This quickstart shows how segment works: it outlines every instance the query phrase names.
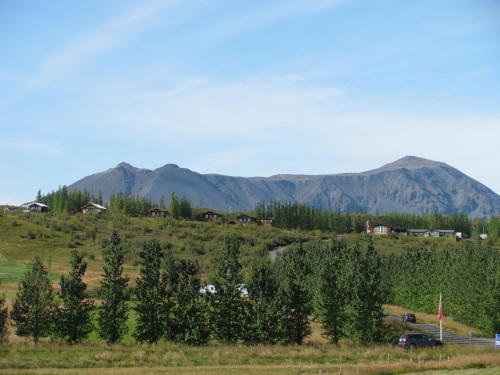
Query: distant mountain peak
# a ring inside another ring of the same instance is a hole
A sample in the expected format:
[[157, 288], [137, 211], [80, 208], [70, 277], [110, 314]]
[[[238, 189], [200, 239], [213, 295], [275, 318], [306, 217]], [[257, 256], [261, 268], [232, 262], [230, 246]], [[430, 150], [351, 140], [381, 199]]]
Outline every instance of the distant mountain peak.
[[126, 162], [120, 162], [116, 167], [116, 168], [120, 168], [121, 166], [121, 168], [132, 169], [136, 169], [136, 167], [135, 167], [130, 164]]
[[177, 164], [169, 163], [168, 163], [164, 165], [163, 166], [156, 169], [157, 171], [160, 170], [178, 169], [180, 169], [180, 168]]
[[402, 169], [402, 168], [409, 169], [432, 168], [443, 166], [448, 166], [444, 163], [440, 162], [415, 156], [408, 155], [393, 162], [384, 165], [375, 171]]

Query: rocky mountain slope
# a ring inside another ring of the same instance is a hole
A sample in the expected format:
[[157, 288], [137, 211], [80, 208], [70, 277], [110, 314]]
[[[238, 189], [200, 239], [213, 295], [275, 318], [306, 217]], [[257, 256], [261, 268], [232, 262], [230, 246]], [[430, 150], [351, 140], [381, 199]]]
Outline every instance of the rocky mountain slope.
[[408, 156], [394, 162], [366, 172], [325, 175], [277, 175], [269, 177], [236, 177], [213, 174], [200, 174], [173, 164], [169, 164], [154, 170], [136, 168], [126, 163], [121, 163], [114, 168], [84, 178], [69, 186], [70, 189], [88, 190], [96, 193], [100, 191], [106, 200], [113, 192], [122, 192], [127, 195], [139, 195], [158, 201], [163, 194], [167, 201], [172, 191], [179, 196], [186, 196], [194, 205], [227, 211], [250, 210], [260, 201], [301, 201], [321, 208], [348, 211], [365, 210], [370, 213], [401, 212], [417, 214], [439, 212], [446, 214], [454, 212], [466, 212], [472, 217], [482, 217], [500, 214], [500, 196], [480, 183], [447, 164], [412, 156]]

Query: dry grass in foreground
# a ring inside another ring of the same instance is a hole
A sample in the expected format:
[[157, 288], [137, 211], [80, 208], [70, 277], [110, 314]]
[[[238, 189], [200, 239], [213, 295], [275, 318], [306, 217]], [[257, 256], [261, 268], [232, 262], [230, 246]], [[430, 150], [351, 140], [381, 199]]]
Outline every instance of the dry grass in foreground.
[[205, 347], [192, 347], [169, 344], [145, 345], [122, 345], [108, 346], [104, 344], [83, 344], [71, 346], [46, 342], [36, 346], [25, 344], [0, 346], [0, 373], [5, 374], [107, 374], [157, 374], [161, 373], [190, 374], [328, 374], [338, 374], [341, 367], [343, 374], [391, 374], [441, 370], [472, 369], [478, 368], [500, 373], [500, 352], [495, 352], [491, 349], [472, 347], [447, 346], [440, 349], [406, 350], [386, 345], [367, 347], [344, 344], [337, 346], [330, 345], [272, 346], [213, 345]]

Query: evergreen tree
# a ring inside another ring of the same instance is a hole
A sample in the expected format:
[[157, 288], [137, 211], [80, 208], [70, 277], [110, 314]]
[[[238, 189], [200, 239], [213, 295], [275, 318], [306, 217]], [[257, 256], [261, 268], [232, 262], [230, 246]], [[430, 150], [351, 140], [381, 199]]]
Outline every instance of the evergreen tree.
[[306, 254], [301, 244], [300, 246], [291, 248], [277, 259], [277, 267], [279, 283], [278, 289], [277, 302], [281, 309], [281, 321], [283, 333], [283, 341], [286, 343], [292, 343], [301, 344], [306, 336], [310, 334], [310, 329], [309, 314], [311, 310], [310, 295], [306, 285], [306, 275], [311, 274], [306, 259]]
[[170, 203], [170, 213], [173, 218], [178, 219], [180, 216], [180, 206], [178, 198], [175, 193], [172, 192], [171, 194]]
[[212, 307], [212, 320], [215, 331], [215, 335], [219, 341], [227, 343], [233, 343], [243, 338], [246, 330], [245, 323], [246, 322], [247, 306], [241, 294], [242, 280], [241, 270], [242, 268], [239, 262], [239, 240], [233, 237], [224, 239], [222, 248], [214, 259], [215, 281], [216, 293], [211, 297]]
[[344, 311], [345, 318], [344, 327], [344, 332], [347, 338], [360, 343], [372, 343], [382, 341], [386, 332], [386, 328], [383, 321], [383, 314], [382, 303], [384, 296], [381, 279], [381, 263], [372, 243], [365, 249], [360, 249], [359, 245], [352, 248], [348, 248], [348, 257], [344, 267], [347, 272], [345, 276], [350, 285], [349, 291]]
[[142, 252], [140, 254], [142, 264], [139, 276], [136, 282], [136, 294], [138, 302], [134, 309], [137, 313], [137, 324], [135, 334], [136, 341], [143, 342], [154, 343], [160, 340], [164, 333], [165, 321], [169, 318], [165, 315], [169, 310], [164, 308], [166, 297], [165, 279], [161, 273], [161, 267], [164, 255], [160, 242], [156, 240], [151, 240], [144, 243]]
[[99, 332], [100, 336], [109, 343], [115, 343], [121, 340], [126, 331], [126, 323], [128, 312], [126, 301], [127, 295], [126, 291], [128, 283], [128, 278], [123, 275], [124, 254], [120, 239], [117, 232], [113, 231], [111, 234], [109, 244], [103, 253], [103, 279], [101, 283], [101, 291], [103, 302], [98, 318]]
[[347, 292], [347, 282], [342, 277], [342, 263], [341, 258], [343, 249], [345, 249], [345, 244], [334, 241], [331, 244], [325, 247], [318, 249], [318, 253], [319, 262], [316, 263], [315, 284], [313, 299], [313, 306], [315, 314], [322, 325], [325, 333], [333, 343], [337, 345], [342, 335], [343, 309], [345, 302], [345, 296]]
[[206, 344], [209, 340], [210, 334], [208, 315], [205, 298], [200, 292], [199, 266], [195, 262], [188, 260], [182, 260], [178, 262], [176, 267], [177, 277], [173, 292], [173, 304], [171, 312], [171, 318], [174, 322], [175, 330], [172, 339], [176, 342], [192, 345]]
[[250, 299], [251, 299], [250, 329], [248, 329], [246, 340], [250, 342], [259, 343], [275, 343], [280, 341], [282, 337], [280, 327], [280, 311], [279, 307], [276, 303], [277, 287], [277, 281], [273, 269], [269, 260], [263, 254], [259, 254], [253, 261], [251, 265], [249, 281], [247, 285]]
[[40, 258], [35, 257], [30, 268], [26, 273], [23, 280], [19, 286], [19, 290], [16, 297], [11, 314], [11, 318], [16, 324], [16, 334], [20, 336], [31, 336], [34, 342], [38, 343], [40, 337], [43, 337], [49, 334], [53, 323], [53, 316], [55, 307], [53, 290], [45, 267]]
[[71, 344], [76, 343], [86, 338], [93, 328], [91, 317], [90, 313], [94, 306], [93, 301], [85, 299], [86, 285], [82, 280], [87, 268], [87, 264], [83, 261], [83, 257], [75, 250], [71, 252], [69, 261], [70, 267], [70, 273], [66, 276], [62, 276], [60, 282], [60, 297], [62, 301], [62, 306], [57, 310], [56, 331], [59, 336], [66, 339]]
[[182, 218], [186, 219], [190, 219], [192, 216], [192, 209], [190, 201], [186, 198], [185, 197], [181, 199], [179, 206], [179, 216]]

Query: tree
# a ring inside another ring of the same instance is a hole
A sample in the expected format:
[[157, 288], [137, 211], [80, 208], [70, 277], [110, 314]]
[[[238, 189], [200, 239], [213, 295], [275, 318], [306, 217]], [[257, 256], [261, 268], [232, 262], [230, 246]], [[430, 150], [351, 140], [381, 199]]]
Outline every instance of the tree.
[[60, 297], [62, 301], [62, 306], [57, 310], [56, 331], [59, 336], [66, 339], [69, 344], [77, 343], [86, 338], [93, 328], [91, 317], [90, 313], [94, 305], [92, 300], [86, 300], [86, 285], [82, 280], [87, 268], [87, 264], [83, 261], [83, 257], [75, 250], [70, 253], [69, 265], [70, 263], [70, 271], [67, 276], [62, 276], [60, 282]]
[[224, 238], [223, 246], [214, 259], [215, 281], [214, 281], [216, 292], [212, 297], [212, 320], [214, 325], [216, 337], [222, 342], [229, 343], [233, 343], [243, 338], [245, 332], [246, 312], [247, 314], [246, 304], [241, 295], [242, 278], [241, 271], [242, 267], [238, 260], [239, 254], [239, 240], [233, 237]]
[[126, 331], [126, 323], [128, 312], [126, 302], [127, 295], [126, 291], [128, 283], [128, 278], [123, 275], [124, 254], [120, 239], [117, 232], [113, 231], [111, 234], [109, 244], [103, 253], [103, 280], [101, 283], [101, 291], [103, 302], [98, 318], [99, 332], [100, 336], [109, 343], [115, 343], [121, 340]]
[[176, 282], [172, 290], [173, 303], [171, 313], [171, 320], [173, 320], [174, 331], [171, 338], [176, 342], [192, 345], [206, 344], [210, 336], [210, 332], [205, 298], [200, 292], [199, 265], [191, 260], [182, 260], [177, 263], [175, 269], [177, 273]]
[[171, 194], [170, 203], [170, 214], [171, 214], [173, 218], [178, 219], [180, 215], [180, 206], [178, 198], [175, 193], [172, 192]]
[[137, 313], [137, 324], [135, 334], [135, 338], [140, 342], [156, 343], [163, 336], [164, 332], [165, 322], [168, 318], [167, 314], [169, 310], [164, 308], [164, 302], [166, 298], [165, 278], [161, 275], [161, 267], [164, 256], [160, 242], [156, 240], [151, 240], [144, 243], [142, 252], [140, 254], [142, 264], [139, 276], [136, 282], [136, 294], [138, 302], [134, 309]]
[[7, 324], [8, 310], [6, 306], [5, 305], [5, 297], [2, 295], [0, 295], [0, 343], [4, 342], [6, 340], [7, 334]]
[[31, 336], [34, 342], [38, 343], [40, 337], [43, 337], [49, 334], [53, 323], [53, 316], [55, 308], [53, 290], [49, 279], [47, 270], [39, 257], [35, 257], [30, 268], [26, 273], [23, 280], [19, 286], [19, 290], [16, 297], [11, 314], [12, 319], [16, 324], [16, 334], [20, 336]]
[[246, 340], [251, 342], [260, 343], [275, 343], [281, 340], [280, 319], [280, 311], [279, 307], [276, 303], [277, 287], [277, 283], [275, 274], [270, 262], [263, 254], [259, 254], [251, 263], [249, 280], [247, 285], [250, 299], [251, 299], [251, 316], [250, 328], [247, 333]]
[[383, 315], [382, 302], [386, 291], [382, 290], [381, 265], [380, 259], [371, 241], [368, 247], [362, 249], [358, 246], [347, 249], [348, 257], [343, 268], [347, 271], [344, 275], [346, 282], [349, 282], [349, 292], [346, 297], [347, 301], [344, 308], [345, 322], [343, 331], [348, 338], [356, 342], [369, 343], [379, 342], [383, 340], [386, 330], [383, 320]]
[[185, 197], [181, 199], [179, 206], [179, 216], [182, 218], [186, 219], [190, 219], [192, 216], [192, 209], [190, 201], [186, 198]]
[[344, 319], [343, 312], [347, 290], [347, 286], [342, 277], [342, 262], [341, 260], [342, 252], [345, 248], [345, 244], [334, 241], [326, 247], [318, 249], [318, 261], [316, 264], [316, 272], [314, 293], [312, 301], [315, 314], [322, 325], [325, 333], [333, 343], [337, 345], [342, 335], [342, 324]]
[[286, 343], [292, 343], [301, 344], [306, 336], [310, 334], [310, 328], [309, 315], [311, 311], [310, 295], [306, 285], [306, 275], [311, 274], [306, 259], [306, 254], [301, 244], [300, 246], [291, 248], [277, 259], [277, 267], [279, 284], [277, 298], [277, 302], [281, 309], [281, 321], [283, 333], [283, 341]]

